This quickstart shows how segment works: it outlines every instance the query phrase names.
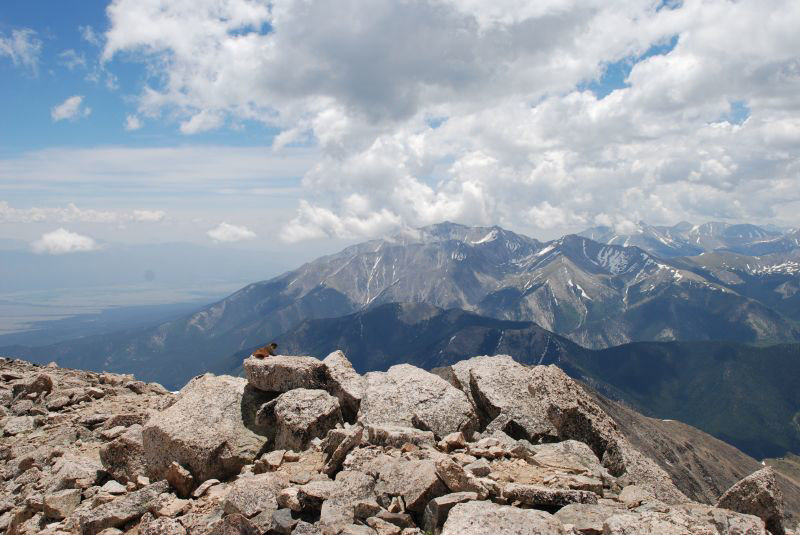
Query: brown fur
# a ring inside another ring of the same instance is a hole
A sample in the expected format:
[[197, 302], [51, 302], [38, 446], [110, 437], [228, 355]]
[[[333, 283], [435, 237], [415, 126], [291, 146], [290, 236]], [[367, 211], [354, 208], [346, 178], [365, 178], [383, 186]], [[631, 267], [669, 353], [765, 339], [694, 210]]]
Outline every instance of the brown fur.
[[273, 342], [265, 346], [260, 348], [253, 352], [253, 356], [260, 359], [268, 357], [274, 355], [277, 348], [277, 344]]

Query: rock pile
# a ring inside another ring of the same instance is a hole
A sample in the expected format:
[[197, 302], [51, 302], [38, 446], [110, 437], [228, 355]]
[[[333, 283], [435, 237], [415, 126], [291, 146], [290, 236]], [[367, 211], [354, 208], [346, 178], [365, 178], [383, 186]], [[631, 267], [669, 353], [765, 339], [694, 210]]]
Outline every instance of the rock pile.
[[0, 363], [0, 412], [3, 440], [0, 450], [0, 529], [10, 534], [182, 534], [407, 535], [429, 533], [453, 535], [494, 534], [744, 534], [789, 533], [782, 525], [780, 499], [767, 474], [755, 474], [733, 487], [715, 507], [689, 501], [655, 463], [631, 446], [608, 415], [576, 384], [555, 367], [524, 367], [506, 356], [477, 357], [431, 373], [405, 364], [359, 376], [340, 351], [324, 358], [278, 356], [244, 361], [246, 379], [208, 375], [195, 378], [176, 395], [128, 376], [40, 367], [4, 358]]

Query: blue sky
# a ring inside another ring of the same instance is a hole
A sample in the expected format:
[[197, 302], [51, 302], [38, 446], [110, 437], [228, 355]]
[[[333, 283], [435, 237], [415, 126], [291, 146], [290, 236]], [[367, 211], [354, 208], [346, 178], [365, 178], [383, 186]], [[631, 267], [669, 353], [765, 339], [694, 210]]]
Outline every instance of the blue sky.
[[625, 229], [640, 218], [657, 224], [717, 220], [799, 226], [800, 78], [797, 74], [800, 7], [790, 0], [680, 2], [645, 0], [529, 3], [521, 0], [490, 2], [355, 0], [345, 3], [245, 0], [132, 0], [65, 2], [6, 1], [0, 4], [0, 238], [25, 244], [58, 243], [76, 253], [89, 243], [189, 241], [209, 245], [283, 250], [302, 259], [331, 251], [345, 243], [447, 219], [470, 224], [497, 224], [544, 239], [602, 223]]
[[[0, 130], [0, 151], [5, 155], [55, 146], [125, 145], [142, 147], [171, 146], [188, 142], [168, 120], [147, 121], [141, 130], [131, 132], [124, 129], [126, 117], [136, 111], [135, 96], [146, 83], [145, 64], [116, 58], [105, 64], [99, 62], [103, 43], [87, 41], [87, 29], [101, 39], [109, 24], [105, 11], [108, 1], [88, 0], [74, 3], [53, 1], [34, 3], [18, 0], [10, 0], [0, 4], [0, 32], [7, 36], [16, 28], [33, 29], [42, 47], [37, 69], [20, 68], [9, 61], [0, 61], [0, 113], [4, 125]], [[192, 138], [192, 144], [252, 146], [270, 144], [277, 130], [252, 121], [239, 130], [222, 129], [203, 133]], [[86, 120], [52, 122], [50, 110], [72, 95], [81, 95], [92, 111]]]

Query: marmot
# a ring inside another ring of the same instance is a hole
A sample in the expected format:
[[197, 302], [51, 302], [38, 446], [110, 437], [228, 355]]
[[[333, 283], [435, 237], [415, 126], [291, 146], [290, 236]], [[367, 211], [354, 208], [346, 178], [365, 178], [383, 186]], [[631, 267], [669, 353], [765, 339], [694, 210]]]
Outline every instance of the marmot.
[[275, 352], [278, 346], [275, 342], [269, 344], [254, 351], [252, 355], [259, 359], [275, 355]]

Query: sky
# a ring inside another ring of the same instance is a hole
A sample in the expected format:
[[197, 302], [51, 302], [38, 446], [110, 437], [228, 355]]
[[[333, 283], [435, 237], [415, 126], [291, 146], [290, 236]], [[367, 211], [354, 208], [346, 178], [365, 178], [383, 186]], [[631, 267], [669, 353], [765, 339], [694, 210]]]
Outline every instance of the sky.
[[5, 0], [0, 5], [0, 240], [15, 240], [37, 254], [76, 254], [112, 243], [190, 242], [212, 246], [272, 250], [310, 259], [346, 243], [445, 220], [477, 225], [498, 225], [545, 240], [602, 223], [624, 231], [640, 219], [656, 225], [717, 220], [800, 227], [800, 3], [795, 0], [539, 0], [339, 0], [126, 0], [77, 2]]

